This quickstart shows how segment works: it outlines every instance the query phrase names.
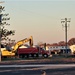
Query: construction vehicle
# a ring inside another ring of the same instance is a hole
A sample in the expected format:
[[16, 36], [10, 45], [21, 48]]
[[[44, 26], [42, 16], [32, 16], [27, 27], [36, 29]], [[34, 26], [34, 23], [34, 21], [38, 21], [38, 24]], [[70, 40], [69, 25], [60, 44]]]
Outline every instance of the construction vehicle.
[[[42, 57], [47, 58], [49, 55], [49, 51], [46, 51], [45, 49], [38, 47], [33, 47], [33, 37], [31, 36], [28, 38], [26, 38], [22, 40], [17, 42], [14, 46], [12, 50], [12, 48], [6, 48], [8, 47], [1, 48], [1, 53], [2, 57], [13, 57], [18, 56], [18, 58], [31, 57], [35, 57], [44, 56]], [[29, 42], [29, 45], [31, 45], [27, 48], [20, 48], [20, 45], [21, 47], [24, 43], [28, 42]]]
[[50, 54], [49, 55], [49, 51], [45, 50], [45, 48], [42, 48], [39, 46], [35, 46], [33, 47], [21, 48], [19, 47], [17, 51], [18, 51], [18, 56], [21, 58], [27, 58], [34, 57], [32, 58], [37, 57], [42, 57], [47, 58]]
[[32, 57], [30, 58], [38, 57], [42, 57], [47, 58], [50, 54], [48, 53], [50, 52], [43, 49], [44, 48], [36, 47], [31, 47], [27, 48], [18, 48], [18, 54], [19, 58], [28, 58]]
[[11, 48], [13, 50], [7, 49], [4, 45], [4, 48], [1, 48], [1, 53], [2, 57], [9, 57], [16, 56], [17, 50], [20, 46], [27, 42], [29, 42], [30, 46], [33, 46], [33, 37], [31, 36], [28, 38], [26, 38], [22, 40], [17, 42], [14, 46], [13, 49]]

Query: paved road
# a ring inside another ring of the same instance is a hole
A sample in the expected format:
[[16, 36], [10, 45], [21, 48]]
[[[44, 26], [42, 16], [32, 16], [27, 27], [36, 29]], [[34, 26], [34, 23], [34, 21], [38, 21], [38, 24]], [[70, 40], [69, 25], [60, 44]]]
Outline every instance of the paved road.
[[22, 67], [20, 68], [24, 67], [22, 68], [27, 67], [29, 68], [30, 67], [44, 67], [52, 69], [53, 68], [66, 68], [71, 67], [69, 68], [74, 67], [75, 67], [75, 64], [50, 64], [46, 65], [48, 64], [42, 64], [44, 65], [41, 64], [37, 65], [33, 64], [35, 65], [0, 65], [0, 68], [6, 68], [4, 67], [12, 68], [12, 67], [14, 68], [17, 67], [15, 68]]
[[44, 65], [0, 65], [0, 75], [41, 75], [43, 70], [48, 74], [46, 75], [75, 75], [75, 64], [51, 64], [47, 65], [43, 64]]

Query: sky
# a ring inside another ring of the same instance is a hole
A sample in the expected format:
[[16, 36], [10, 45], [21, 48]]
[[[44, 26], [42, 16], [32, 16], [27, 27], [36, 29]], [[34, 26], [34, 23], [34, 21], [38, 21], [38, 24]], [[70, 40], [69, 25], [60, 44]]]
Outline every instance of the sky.
[[64, 28], [65, 23], [61, 23], [62, 19], [64, 20], [66, 18], [72, 22], [68, 23], [67, 22], [68, 30], [68, 40], [75, 37], [75, 32], [74, 34], [75, 30], [75, 1], [73, 0], [0, 0], [2, 1], [6, 1], [0, 5], [5, 6], [5, 11], [2, 13], [9, 13], [10, 20], [6, 22], [10, 23], [10, 26], [5, 27], [10, 30], [15, 30], [15, 34], [14, 36], [10, 36], [11, 39], [18, 41], [28, 37], [33, 36], [33, 40], [34, 44], [36, 44], [40, 42], [52, 44], [50, 43], [57, 43], [61, 41], [65, 41], [65, 26]]

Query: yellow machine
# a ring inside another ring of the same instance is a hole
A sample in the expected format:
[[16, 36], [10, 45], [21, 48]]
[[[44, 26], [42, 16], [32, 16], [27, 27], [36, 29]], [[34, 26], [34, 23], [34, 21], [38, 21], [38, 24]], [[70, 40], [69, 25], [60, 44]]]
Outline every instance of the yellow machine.
[[33, 46], [33, 37], [31, 36], [28, 38], [26, 38], [22, 40], [17, 42], [14, 46], [12, 50], [10, 51], [5, 48], [2, 50], [1, 49], [1, 53], [2, 57], [8, 57], [15, 56], [16, 53], [18, 48], [22, 45], [27, 42], [29, 42], [29, 45], [32, 46]]

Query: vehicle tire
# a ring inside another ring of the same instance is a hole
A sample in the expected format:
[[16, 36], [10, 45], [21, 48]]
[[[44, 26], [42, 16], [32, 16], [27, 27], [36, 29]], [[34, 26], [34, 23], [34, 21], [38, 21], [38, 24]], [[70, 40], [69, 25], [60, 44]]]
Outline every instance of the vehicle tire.
[[20, 53], [19, 58], [24, 58], [24, 55], [21, 55]]
[[46, 54], [43, 55], [44, 58], [48, 58], [48, 55]]
[[34, 58], [35, 57], [38, 55], [34, 54]]
[[34, 57], [38, 57], [38, 54], [34, 54]]
[[29, 54], [29, 57], [32, 57], [32, 54]]
[[27, 54], [25, 54], [25, 58], [29, 58], [29, 55]]
[[24, 58], [24, 55], [22, 55], [22, 58]]
[[39, 57], [38, 53], [37, 55], [36, 53], [36, 57]]
[[19, 55], [19, 58], [22, 58], [22, 55]]

